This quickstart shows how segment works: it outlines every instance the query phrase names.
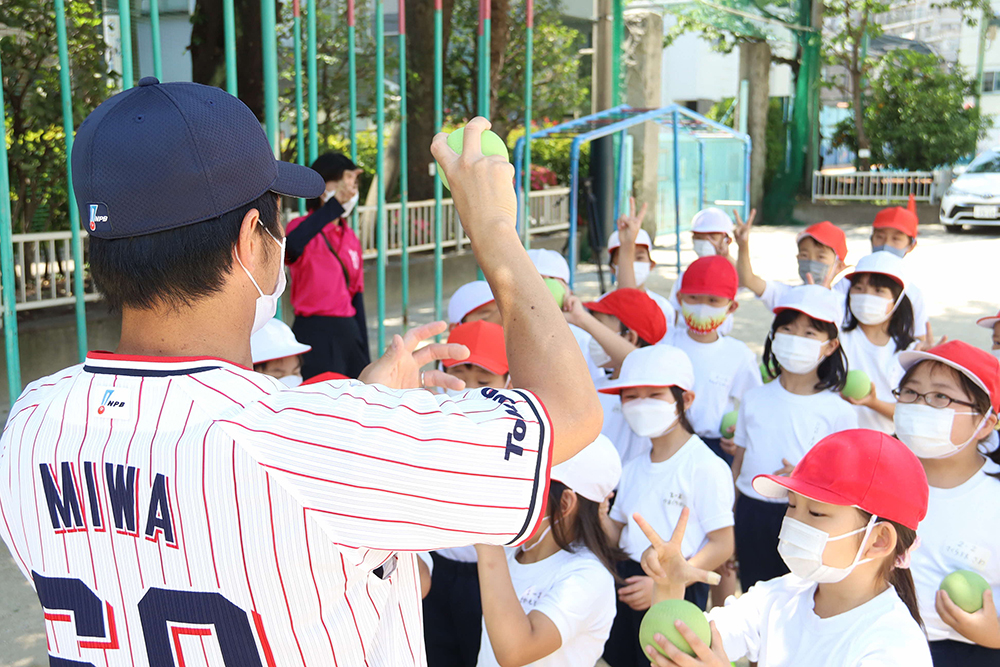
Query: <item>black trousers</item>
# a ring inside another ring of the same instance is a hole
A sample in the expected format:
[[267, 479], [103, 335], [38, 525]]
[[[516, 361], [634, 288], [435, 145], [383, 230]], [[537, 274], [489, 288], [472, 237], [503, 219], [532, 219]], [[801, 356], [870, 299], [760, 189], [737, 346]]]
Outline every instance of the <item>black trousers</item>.
[[934, 667], [997, 667], [1000, 663], [1000, 649], [992, 649], [977, 645], [950, 640], [942, 640], [929, 642], [932, 659]]
[[701, 438], [711, 450], [731, 467], [733, 463], [734, 457], [723, 450], [721, 446], [721, 438]]
[[292, 329], [295, 336], [301, 343], [312, 346], [311, 350], [303, 355], [302, 375], [305, 380], [325, 372], [333, 372], [356, 378], [371, 361], [366, 339], [359, 328], [357, 317], [296, 316]]
[[788, 573], [788, 569], [777, 550], [779, 532], [787, 509], [787, 503], [771, 503], [740, 495], [736, 501], [735, 512], [735, 544], [742, 590], [746, 591], [755, 583], [772, 579]]
[[[603, 659], [612, 667], [649, 667], [650, 662], [639, 643], [639, 628], [646, 610], [636, 611], [618, 599], [615, 620], [608, 640], [605, 645]], [[703, 610], [707, 607], [709, 592], [709, 585], [697, 582], [686, 589], [685, 599], [699, 606]], [[633, 576], [645, 574], [638, 562], [627, 560], [618, 564], [618, 574], [623, 579]]]
[[482, 610], [477, 565], [473, 563], [463, 563], [451, 560], [432, 552], [434, 564], [431, 590], [423, 602], [425, 643], [428, 667], [475, 667], [480, 649], [482, 626]]

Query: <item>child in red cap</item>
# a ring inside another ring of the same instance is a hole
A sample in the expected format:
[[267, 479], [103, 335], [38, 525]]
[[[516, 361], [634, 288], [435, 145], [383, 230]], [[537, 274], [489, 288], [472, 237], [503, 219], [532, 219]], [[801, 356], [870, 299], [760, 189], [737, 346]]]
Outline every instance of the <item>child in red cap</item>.
[[[887, 252], [902, 259], [916, 247], [919, 220], [914, 210], [895, 206], [883, 209], [876, 215], [870, 238], [872, 253]], [[925, 303], [921, 290], [910, 280], [905, 291], [913, 309], [913, 323], [909, 333], [927, 346], [933, 344], [928, 326]], [[846, 280], [840, 280], [833, 286], [844, 294], [849, 291], [850, 283]]]
[[584, 303], [573, 294], [565, 297], [564, 312], [567, 322], [582, 329], [592, 336], [588, 352], [594, 365], [607, 370], [619, 369], [628, 353], [637, 348], [657, 343], [663, 338], [667, 331], [666, 319], [659, 307], [646, 293], [634, 288], [620, 288], [606, 294], [596, 301]]
[[[926, 472], [930, 488], [928, 514], [920, 529], [922, 545], [913, 557], [913, 577], [935, 667], [974, 667], [1000, 665], [1000, 623], [993, 597], [1000, 592], [1000, 453], [987, 445], [997, 424], [997, 413], [1000, 408], [1000, 360], [984, 351], [960, 341], [951, 341], [925, 351], [910, 351], [900, 354], [900, 363], [907, 370], [895, 393], [897, 400], [894, 420], [897, 437], [918, 456]], [[971, 571], [984, 578], [988, 588], [984, 594], [978, 589], [968, 600], [954, 599], [939, 589], [944, 578], [957, 570]], [[971, 612], [958, 606], [972, 602], [980, 610]]]
[[[777, 548], [792, 573], [759, 584], [707, 614], [711, 622], [711, 648], [679, 620], [670, 630], [680, 633], [697, 657], [688, 657], [661, 635], [653, 637], [658, 646], [644, 646], [653, 666], [700, 665], [721, 667], [744, 657], [762, 667], [849, 667], [882, 666], [931, 667], [931, 659], [916, 603], [913, 580], [909, 571], [911, 551], [917, 543], [916, 531], [927, 512], [928, 488], [924, 471], [916, 457], [898, 440], [876, 431], [857, 429], [832, 434], [815, 445], [788, 476], [762, 475], [755, 478], [754, 489], [767, 496], [787, 499], [788, 505]], [[654, 602], [680, 598], [689, 582], [710, 580], [712, 573], [686, 562], [680, 549], [685, 531], [686, 516], [679, 522], [669, 542], [662, 539], [640, 516], [634, 517], [653, 543], [643, 556], [642, 567], [656, 582]]]
[[[829, 288], [837, 275], [846, 268], [847, 245], [844, 231], [827, 220], [809, 226], [797, 235], [797, 260], [802, 284], [814, 284]], [[737, 268], [741, 284], [751, 290], [762, 300], [769, 310], [773, 310], [791, 285], [771, 280], [766, 280], [754, 273], [750, 257], [749, 238], [755, 215], [753, 211], [746, 223], [738, 221], [735, 234], [738, 249]]]
[[738, 304], [735, 299], [738, 286], [737, 271], [726, 258], [721, 256], [702, 257], [692, 263], [684, 273], [678, 294], [681, 304], [681, 313], [687, 325], [685, 329], [676, 329], [663, 341], [682, 349], [692, 361], [695, 373], [695, 392], [698, 398], [687, 414], [696, 432], [718, 455], [731, 465], [733, 456], [723, 451], [720, 442], [722, 435], [720, 428], [722, 417], [742, 401], [745, 392], [762, 384], [756, 357], [745, 343], [734, 338], [721, 335], [718, 330], [727, 317], [736, 311]]

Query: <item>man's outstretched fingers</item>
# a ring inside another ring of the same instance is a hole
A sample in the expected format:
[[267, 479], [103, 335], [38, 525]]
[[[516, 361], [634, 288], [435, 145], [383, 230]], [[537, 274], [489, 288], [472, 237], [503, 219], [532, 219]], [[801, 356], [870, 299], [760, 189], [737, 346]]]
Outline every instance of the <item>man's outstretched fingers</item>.
[[444, 321], [437, 321], [418, 326], [411, 329], [406, 332], [404, 340], [407, 351], [413, 352], [421, 341], [438, 335], [447, 330], [448, 324]]
[[466, 385], [461, 379], [438, 370], [431, 370], [423, 372], [423, 387], [438, 387], [460, 391], [465, 389]]
[[440, 343], [427, 345], [413, 353], [414, 362], [419, 366], [423, 366], [434, 361], [451, 360], [462, 361], [470, 356], [470, 350], [464, 345], [452, 343]]

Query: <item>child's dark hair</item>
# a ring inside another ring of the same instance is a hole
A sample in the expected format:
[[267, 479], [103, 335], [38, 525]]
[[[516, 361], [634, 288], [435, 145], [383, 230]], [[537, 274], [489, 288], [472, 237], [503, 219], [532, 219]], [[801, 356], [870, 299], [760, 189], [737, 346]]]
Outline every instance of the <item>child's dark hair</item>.
[[[869, 285], [878, 288], [887, 288], [891, 290], [894, 298], [898, 300], [898, 304], [889, 321], [888, 333], [895, 343], [897, 352], [907, 349], [916, 340], [911, 332], [914, 324], [914, 318], [912, 305], [908, 297], [903, 292], [903, 287], [891, 277], [886, 274], [858, 272], [849, 277], [852, 287], [862, 275], [868, 276]], [[859, 323], [850, 309], [850, 293], [848, 293], [845, 303], [846, 307], [846, 313], [843, 330], [847, 332], [856, 329]]]
[[[897, 567], [895, 563], [898, 558], [905, 555], [915, 542], [917, 535], [916, 531], [899, 523], [878, 517], [877, 521], [889, 523], [894, 527], [897, 537], [895, 549], [892, 555], [886, 559], [879, 574], [881, 580], [891, 584], [917, 624], [923, 627], [923, 623], [919, 610], [914, 582], [910, 569]], [[864, 510], [858, 509], [866, 524], [870, 520], [872, 515]], [[858, 536], [863, 538], [864, 534]]]
[[[793, 309], [785, 309], [776, 315], [772, 324], [771, 331], [764, 344], [764, 365], [770, 375], [775, 378], [779, 376], [782, 370], [772, 351], [772, 340], [779, 327], [792, 323], [801, 315], [807, 316], [810, 326], [827, 334], [828, 340], [838, 339], [838, 328], [836, 324], [819, 320]], [[837, 349], [820, 363], [817, 369], [819, 380], [814, 388], [818, 390], [830, 389], [840, 392], [845, 385], [848, 367], [848, 361], [842, 346], [838, 345]]]
[[684, 390], [677, 386], [671, 386], [670, 390], [675, 402], [678, 407], [679, 420], [678, 422], [680, 426], [690, 434], [694, 435], [694, 430], [686, 414], [684, 407]]
[[599, 504], [577, 494], [578, 507], [574, 525], [570, 525], [563, 520], [561, 499], [564, 491], [570, 488], [561, 482], [552, 479], [549, 488], [547, 502], [550, 509], [550, 523], [554, 540], [561, 549], [573, 553], [580, 544], [593, 554], [615, 578], [617, 583], [621, 583], [616, 571], [616, 563], [627, 558], [626, 554], [616, 544], [611, 541], [601, 522]]
[[[643, 348], [649, 346], [653, 344], [643, 340], [635, 331], [637, 339], [636, 344], [638, 348]], [[623, 335], [630, 331], [631, 331], [626, 325], [619, 320], [619, 334]]]
[[[957, 377], [963, 391], [970, 397], [976, 411], [982, 415], [988, 415], [992, 410], [990, 396], [963, 373], [945, 364], [931, 360], [923, 360], [912, 366], [907, 370], [899, 383], [899, 387], [903, 387], [910, 379], [917, 368], [921, 365], [927, 363], [937, 363], [940, 368], [952, 373]], [[994, 462], [1000, 465], [1000, 448], [987, 453], [980, 448], [980, 453]], [[1000, 480], [1000, 472], [987, 474]], [[980, 440], [977, 446], [982, 444], [988, 439], [989, 434]]]

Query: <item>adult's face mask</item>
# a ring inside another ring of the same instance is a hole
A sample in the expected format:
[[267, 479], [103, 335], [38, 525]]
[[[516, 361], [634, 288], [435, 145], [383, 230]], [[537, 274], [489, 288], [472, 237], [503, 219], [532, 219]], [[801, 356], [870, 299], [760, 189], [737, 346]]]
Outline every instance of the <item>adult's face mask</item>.
[[906, 248], [900, 249], [893, 246], [887, 245], [882, 245], [878, 246], [873, 246], [872, 251], [875, 252], [879, 252], [883, 251], [888, 252], [900, 258], [906, 257], [907, 250]]
[[807, 276], [812, 275], [814, 285], [824, 285], [828, 275], [832, 269], [832, 265], [825, 264], [816, 260], [798, 259], [798, 269], [799, 275], [804, 284], [808, 284]]
[[591, 338], [588, 344], [588, 352], [592, 361], [598, 368], [602, 368], [609, 364], [613, 361], [612, 357], [607, 353], [595, 338]]
[[782, 369], [793, 374], [806, 374], [815, 369], [822, 361], [821, 351], [824, 341], [783, 333], [777, 333], [773, 336], [771, 350]]
[[287, 375], [277, 379], [288, 388], [294, 388], [300, 386], [303, 382], [303, 377], [300, 375]]
[[709, 256], [713, 256], [717, 254], [715, 246], [711, 241], [703, 239], [693, 239], [693, 249], [699, 258]]
[[342, 217], [346, 217], [351, 214], [354, 208], [357, 204], [359, 200], [359, 193], [355, 193], [343, 206], [344, 210]]
[[849, 294], [849, 306], [852, 313], [859, 322], [868, 325], [876, 325], [884, 322], [891, 317], [893, 310], [893, 301], [884, 297], [868, 294]]
[[692, 330], [699, 333], [709, 333], [717, 329], [725, 320], [728, 314], [729, 306], [714, 307], [708, 304], [688, 304], [682, 301], [681, 306], [682, 315], [688, 327]]
[[962, 444], [956, 445], [950, 440], [956, 411], [951, 408], [937, 408], [917, 403], [897, 403], [893, 418], [896, 437], [906, 445], [918, 458], [927, 459], [947, 458], [956, 454], [972, 443], [975, 436], [992, 411], [988, 412], [977, 426], [972, 436]]
[[273, 294], [265, 295], [254, 278], [242, 263], [237, 252], [236, 257], [241, 267], [249, 278], [259, 294], [255, 304], [255, 315], [251, 333], [256, 333], [276, 314], [277, 304], [286, 286], [286, 278], [284, 270], [285, 256], [285, 237], [279, 242], [265, 229], [265, 231], [272, 240], [280, 246], [279, 271]]
[[[877, 517], [873, 515], [865, 527], [834, 537], [819, 529], [788, 516], [784, 517], [779, 534], [778, 552], [790, 571], [798, 577], [819, 583], [837, 583], [846, 578], [857, 566], [872, 560], [868, 559], [861, 560], [861, 555], [868, 537], [876, 522]], [[851, 565], [845, 568], [838, 568], [823, 564], [823, 555], [827, 543], [840, 540], [856, 534], [864, 531], [864, 538]]]
[[664, 401], [656, 398], [642, 398], [631, 400], [622, 404], [622, 415], [632, 431], [638, 436], [652, 438], [661, 436], [673, 429], [679, 419], [676, 403]]

